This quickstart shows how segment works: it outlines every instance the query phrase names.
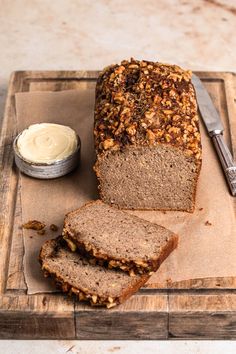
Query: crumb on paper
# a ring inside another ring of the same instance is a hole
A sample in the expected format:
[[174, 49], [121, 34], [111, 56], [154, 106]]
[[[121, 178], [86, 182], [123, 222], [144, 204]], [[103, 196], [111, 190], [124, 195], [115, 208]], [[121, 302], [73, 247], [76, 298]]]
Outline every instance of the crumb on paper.
[[202, 207], [197, 210], [201, 211], [203, 210], [203, 207]]
[[22, 225], [22, 228], [26, 229], [37, 230], [35, 231], [41, 230], [45, 228], [46, 224], [36, 220], [31, 220], [26, 223]]
[[43, 230], [38, 230], [37, 233], [39, 235], [43, 235], [47, 232], [46, 231], [45, 229], [41, 229]]
[[72, 345], [66, 352], [67, 353], [72, 351], [72, 350], [75, 346], [76, 345]]
[[50, 226], [50, 230], [55, 232], [58, 231], [58, 226], [54, 224], [51, 224]]
[[212, 223], [207, 220], [205, 223], [206, 226], [212, 226]]

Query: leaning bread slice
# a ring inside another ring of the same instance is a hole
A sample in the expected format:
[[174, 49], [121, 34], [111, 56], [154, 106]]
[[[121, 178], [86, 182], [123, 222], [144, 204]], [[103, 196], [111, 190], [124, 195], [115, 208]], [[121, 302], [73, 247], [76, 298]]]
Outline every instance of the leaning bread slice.
[[77, 249], [86, 251], [95, 258], [105, 261], [111, 269], [117, 267], [128, 272], [132, 275], [136, 273], [142, 274], [156, 271], [160, 265], [177, 246], [178, 238], [174, 233], [163, 227], [117, 209], [97, 200], [97, 201], [86, 204], [79, 209], [67, 214], [64, 223], [63, 234], [73, 252]]
[[119, 270], [109, 269], [96, 265], [90, 263], [91, 260], [76, 252], [71, 252], [71, 251], [61, 236], [56, 239], [46, 241], [42, 247], [40, 252], [39, 259], [45, 276], [51, 276], [55, 279], [57, 286], [63, 290], [61, 291], [71, 294], [75, 294], [79, 300], [89, 301], [93, 305], [104, 305], [108, 308], [112, 307], [121, 303], [128, 298], [135, 292], [148, 280], [149, 276], [147, 275], [131, 277], [127, 274]]

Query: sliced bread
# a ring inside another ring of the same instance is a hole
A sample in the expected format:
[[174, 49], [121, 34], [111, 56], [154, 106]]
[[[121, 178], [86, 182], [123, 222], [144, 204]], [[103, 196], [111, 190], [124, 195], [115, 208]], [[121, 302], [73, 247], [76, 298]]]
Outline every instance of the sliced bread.
[[88, 203], [79, 209], [69, 213], [66, 217], [64, 223], [63, 235], [68, 244], [73, 252], [77, 248], [86, 252], [97, 259], [103, 260], [111, 268], [119, 268], [130, 273], [130, 275], [138, 274], [150, 273], [157, 270], [160, 265], [177, 246], [178, 238], [174, 233], [163, 227], [140, 218], [110, 206], [99, 200], [97, 201]]
[[58, 238], [51, 240], [45, 242], [40, 251], [39, 259], [45, 276], [51, 276], [55, 279], [56, 283], [62, 291], [71, 294], [75, 294], [79, 300], [89, 301], [93, 305], [104, 305], [108, 308], [112, 307], [121, 303], [128, 298], [135, 292], [148, 280], [149, 276], [147, 275], [131, 277], [126, 273], [119, 270], [108, 269], [98, 265], [91, 264], [91, 260], [76, 252], [71, 252], [66, 243], [60, 235]]

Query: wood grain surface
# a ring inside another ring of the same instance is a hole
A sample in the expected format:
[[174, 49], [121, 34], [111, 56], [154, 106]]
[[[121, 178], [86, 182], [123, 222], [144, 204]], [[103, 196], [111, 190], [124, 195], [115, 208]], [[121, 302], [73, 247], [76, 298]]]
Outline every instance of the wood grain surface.
[[[236, 338], [236, 277], [197, 279], [163, 285], [157, 284], [152, 284], [142, 289], [123, 304], [111, 310], [96, 308], [67, 299], [61, 294], [53, 294], [27, 295], [27, 287], [24, 280], [23, 263], [24, 247], [23, 243], [20, 193], [19, 174], [13, 163], [12, 141], [16, 134], [15, 97], [16, 92], [40, 91], [47, 90], [57, 91], [92, 86], [98, 74], [96, 71], [61, 71], [39, 72], [23, 71], [13, 73], [10, 80], [8, 93], [0, 140], [0, 157], [1, 169], [0, 192], [1, 197], [0, 216], [0, 338], [9, 338], [34, 339], [38, 338], [51, 339], [126, 339], [209, 338], [213, 339]], [[198, 72], [197, 74], [202, 78], [207, 88], [216, 101], [220, 101], [226, 127], [225, 138], [236, 157], [236, 75], [232, 73]]]

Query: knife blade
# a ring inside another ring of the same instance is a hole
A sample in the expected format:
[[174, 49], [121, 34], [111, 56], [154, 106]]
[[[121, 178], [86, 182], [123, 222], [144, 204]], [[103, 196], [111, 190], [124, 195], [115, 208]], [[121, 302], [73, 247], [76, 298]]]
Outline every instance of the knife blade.
[[208, 132], [212, 140], [217, 153], [221, 163], [222, 168], [229, 186], [230, 191], [233, 196], [236, 196], [236, 165], [230, 152], [223, 138], [223, 126], [221, 122], [220, 116], [215, 107], [210, 96], [199, 78], [194, 73], [192, 77], [192, 82], [194, 86], [195, 90], [200, 114]]
[[206, 90], [200, 79], [194, 73], [192, 76], [192, 82], [195, 88], [199, 110], [201, 114], [204, 123], [210, 135], [216, 130], [222, 132], [224, 129], [222, 125], [220, 117], [214, 105], [210, 96]]

